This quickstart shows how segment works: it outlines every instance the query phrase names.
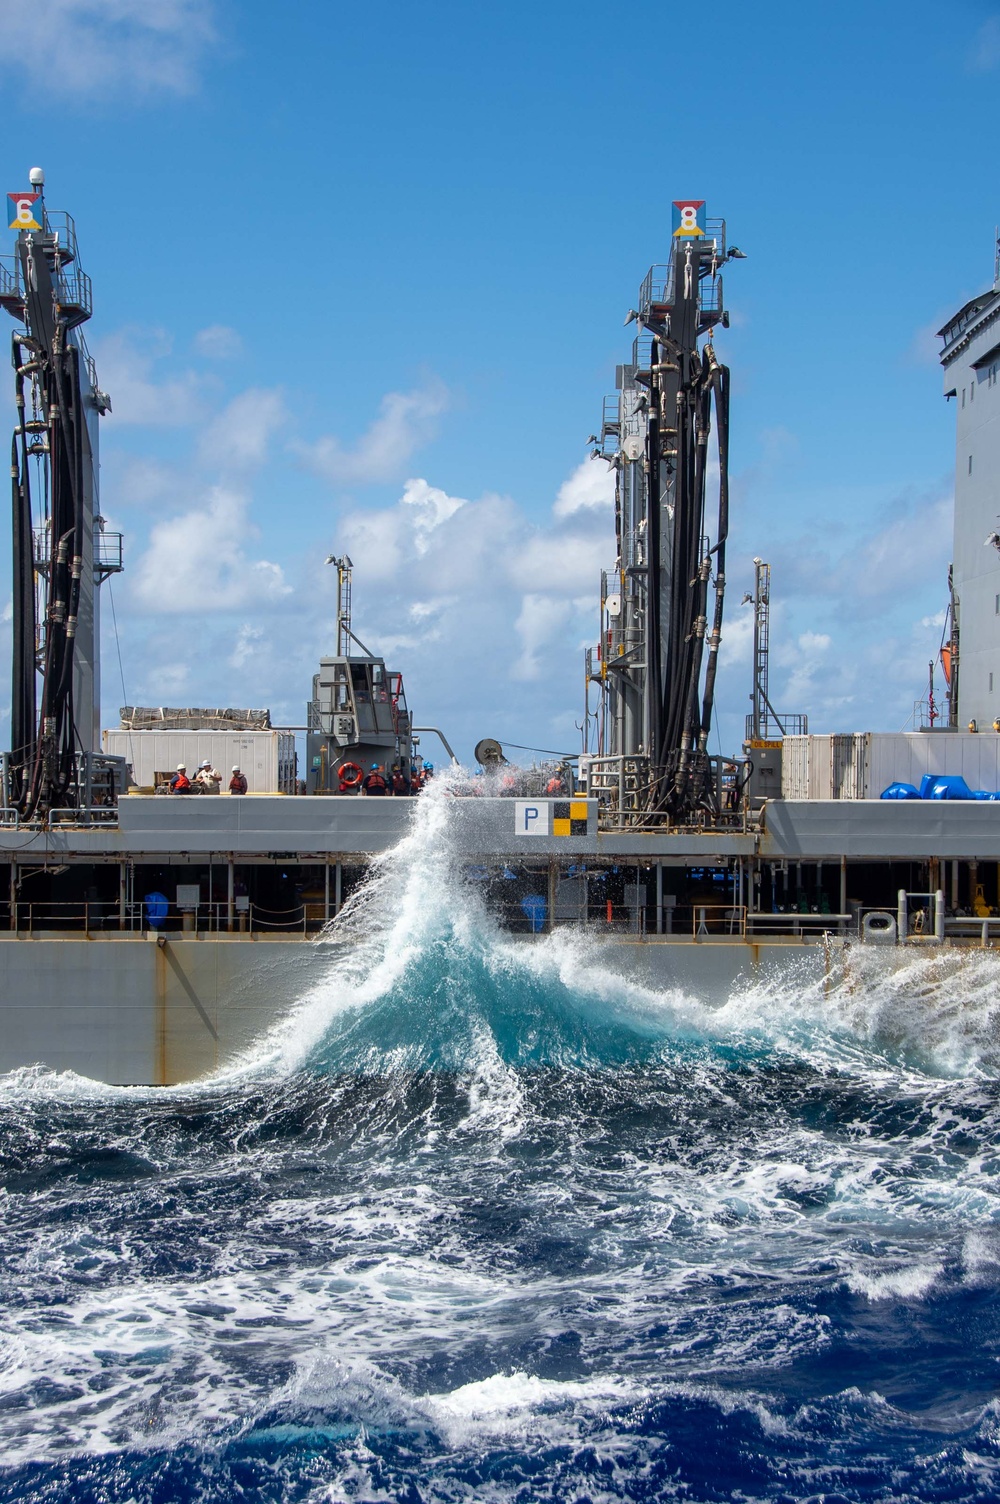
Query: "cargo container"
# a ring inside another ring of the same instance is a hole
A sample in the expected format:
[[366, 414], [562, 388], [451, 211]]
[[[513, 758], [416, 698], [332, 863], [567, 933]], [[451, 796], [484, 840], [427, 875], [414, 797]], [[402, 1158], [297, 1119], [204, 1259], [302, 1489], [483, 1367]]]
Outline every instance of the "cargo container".
[[122, 757], [131, 768], [135, 784], [150, 790], [170, 779], [179, 763], [183, 763], [191, 776], [206, 757], [222, 775], [222, 791], [227, 790], [232, 766], [237, 764], [247, 778], [249, 794], [296, 793], [295, 733], [288, 731], [138, 731], [116, 728], [103, 731], [103, 748], [106, 753]]
[[855, 799], [864, 797], [864, 737], [851, 734], [828, 734], [784, 737], [782, 753], [782, 797], [793, 800]]
[[893, 782], [905, 782], [918, 786], [925, 773], [962, 776], [971, 790], [1000, 790], [1000, 735], [994, 732], [940, 731], [913, 733], [859, 733], [785, 737], [783, 744], [782, 797], [789, 800], [876, 799]]

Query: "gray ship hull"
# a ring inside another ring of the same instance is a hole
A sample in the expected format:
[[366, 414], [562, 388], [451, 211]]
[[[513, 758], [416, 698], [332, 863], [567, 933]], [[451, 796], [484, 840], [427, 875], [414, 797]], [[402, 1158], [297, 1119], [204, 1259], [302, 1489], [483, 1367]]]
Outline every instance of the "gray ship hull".
[[[337, 1004], [336, 987], [329, 986], [340, 948], [303, 938], [172, 936], [168, 939], [108, 937], [98, 938], [42, 938], [0, 941], [0, 1073], [34, 1067], [74, 1074], [108, 1084], [172, 1086], [234, 1069], [268, 1051], [267, 1036], [292, 1023], [298, 1006], [320, 989], [329, 990], [331, 1006]], [[817, 943], [608, 937], [589, 950], [588, 963], [601, 969], [610, 993], [619, 981], [663, 993], [681, 993], [707, 1006], [720, 1006], [744, 988], [801, 988], [803, 994], [849, 987], [861, 976], [928, 962], [944, 976], [976, 963], [981, 952], [947, 948], [918, 955], [909, 947], [872, 948], [833, 940]], [[523, 937], [521, 945], [545, 944], [544, 938]]]

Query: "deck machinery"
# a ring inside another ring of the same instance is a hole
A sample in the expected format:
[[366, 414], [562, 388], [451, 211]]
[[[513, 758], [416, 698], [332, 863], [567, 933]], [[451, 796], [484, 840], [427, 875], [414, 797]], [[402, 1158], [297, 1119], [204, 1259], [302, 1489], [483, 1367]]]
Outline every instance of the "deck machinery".
[[416, 745], [401, 674], [387, 669], [383, 659], [370, 652], [351, 627], [352, 562], [347, 555], [326, 560], [337, 569], [337, 654], [320, 658], [319, 672], [313, 676], [312, 698], [307, 708], [307, 791], [311, 794], [357, 792], [362, 775], [375, 763], [388, 774], [396, 767], [408, 782]]
[[92, 312], [90, 279], [79, 265], [76, 230], [70, 215], [46, 210], [43, 173], [37, 167], [31, 171], [31, 191], [8, 195], [17, 237], [14, 259], [0, 261], [0, 303], [17, 321], [12, 347], [17, 417], [11, 452], [13, 543], [13, 655], [10, 750], [5, 759], [5, 805], [26, 820], [61, 808], [78, 809], [113, 802], [116, 780], [125, 771], [100, 753], [99, 584], [121, 568], [121, 536], [105, 532], [98, 508], [98, 416], [110, 410], [80, 329]]
[[[607, 400], [592, 457], [609, 462], [616, 474], [616, 565], [602, 580], [600, 647], [587, 658], [587, 683], [598, 683], [602, 692], [597, 712], [597, 752], [589, 761], [590, 789], [616, 806], [623, 823], [695, 824], [717, 819], [723, 809], [725, 761], [708, 755], [723, 612], [728, 509], [729, 369], [717, 359], [712, 337], [716, 325], [729, 326], [723, 302], [722, 266], [744, 254], [727, 246], [725, 221], [707, 219], [703, 201], [675, 202], [670, 260], [649, 270], [626, 322], [638, 325], [630, 362], [617, 368], [616, 395]], [[710, 534], [706, 520], [713, 411], [718, 462], [717, 507]]]

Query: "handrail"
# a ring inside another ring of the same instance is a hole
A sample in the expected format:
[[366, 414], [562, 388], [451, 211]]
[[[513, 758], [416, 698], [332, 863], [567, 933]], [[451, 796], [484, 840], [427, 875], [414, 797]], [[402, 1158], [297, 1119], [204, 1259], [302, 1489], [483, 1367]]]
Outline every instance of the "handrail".
[[114, 805], [98, 805], [100, 806], [62, 807], [51, 809], [48, 816], [50, 824], [72, 825], [89, 825], [95, 823], [106, 825], [118, 825], [118, 807]]
[[[695, 902], [692, 904], [691, 929], [692, 937], [696, 942], [703, 936], [708, 937], [712, 932], [708, 927], [720, 918], [724, 927], [728, 925], [727, 934], [738, 934], [742, 939], [746, 936], [747, 906], [734, 903], [706, 904]], [[706, 920], [706, 915], [712, 916]]]
[[[13, 906], [8, 905], [10, 933], [15, 936], [30, 936], [43, 931], [71, 932], [88, 936], [96, 932], [116, 932], [120, 934], [182, 934], [263, 933], [274, 932], [306, 935], [320, 932], [327, 921], [326, 915], [310, 914], [311, 905], [303, 904], [294, 910], [269, 910], [252, 904], [230, 912], [228, 900], [200, 904], [196, 910], [178, 909], [174, 902], [160, 924], [150, 924], [143, 899], [129, 901], [123, 905], [117, 897], [103, 900], [63, 902], [16, 899]], [[185, 928], [186, 915], [196, 916], [194, 928]]]
[[845, 923], [855, 924], [857, 916], [853, 913], [803, 913], [793, 909], [782, 912], [754, 911], [748, 914], [748, 921], [751, 926], [771, 924], [777, 926], [783, 923], [812, 924], [818, 927], [829, 927], [834, 924]]

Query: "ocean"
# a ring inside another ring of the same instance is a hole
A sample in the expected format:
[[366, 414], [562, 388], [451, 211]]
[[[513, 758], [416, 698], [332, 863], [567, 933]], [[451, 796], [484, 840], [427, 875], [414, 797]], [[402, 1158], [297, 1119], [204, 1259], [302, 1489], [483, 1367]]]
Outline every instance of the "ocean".
[[325, 978], [244, 1061], [215, 1078], [179, 1089], [116, 1089], [36, 1068], [0, 1078], [0, 1501], [111, 1504], [241, 1501], [694, 1501], [995, 1500], [1000, 1494], [1000, 1074], [998, 957], [972, 952], [959, 968], [922, 955], [897, 968], [876, 954], [826, 991], [804, 975], [738, 985], [726, 999], [646, 990], [615, 975], [597, 943], [571, 933], [519, 942], [497, 930], [448, 852], [445, 792], [422, 797], [415, 832], [388, 856], [324, 942]]

